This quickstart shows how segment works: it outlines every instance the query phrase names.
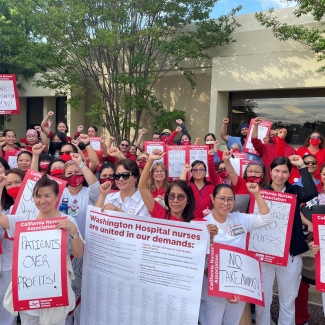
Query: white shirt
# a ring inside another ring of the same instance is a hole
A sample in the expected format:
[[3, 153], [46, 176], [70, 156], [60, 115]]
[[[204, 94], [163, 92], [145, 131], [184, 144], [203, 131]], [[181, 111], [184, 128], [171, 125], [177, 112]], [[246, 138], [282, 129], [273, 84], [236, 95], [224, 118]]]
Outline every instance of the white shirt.
[[151, 217], [151, 216], [148, 210], [143, 201], [139, 190], [137, 189], [135, 193], [130, 197], [126, 197], [123, 202], [121, 198], [120, 192], [116, 192], [108, 195], [105, 200], [104, 204], [106, 204], [110, 203], [121, 209], [126, 213], [131, 214], [133, 214], [146, 217]]
[[[273, 221], [270, 213], [266, 215], [260, 215], [246, 214], [238, 212], [229, 213], [225, 223], [219, 224], [213, 217], [211, 212], [207, 217], [208, 224], [215, 224], [218, 228], [218, 234], [214, 237], [213, 241], [217, 243], [224, 244], [244, 249], [246, 248], [246, 241], [247, 233], [251, 231], [252, 229], [264, 227], [272, 223]], [[244, 232], [235, 236], [233, 230], [237, 231], [242, 229]]]
[[84, 237], [85, 230], [85, 226], [86, 214], [88, 205], [94, 205], [98, 198], [100, 193], [100, 188], [99, 190], [100, 185], [98, 181], [88, 187], [83, 187], [76, 195], [72, 195], [67, 186], [64, 190], [60, 202], [61, 205], [63, 199], [66, 198], [68, 199], [68, 214], [76, 220], [80, 232]]

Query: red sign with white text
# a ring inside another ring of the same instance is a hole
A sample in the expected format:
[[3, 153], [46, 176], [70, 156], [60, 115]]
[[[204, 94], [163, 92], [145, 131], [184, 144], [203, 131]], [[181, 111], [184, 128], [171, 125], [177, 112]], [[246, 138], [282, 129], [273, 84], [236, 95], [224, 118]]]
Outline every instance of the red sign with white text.
[[12, 293], [14, 310], [16, 311], [60, 307], [69, 305], [68, 296], [67, 269], [66, 261], [67, 247], [67, 238], [68, 234], [66, 230], [58, 229], [56, 223], [64, 218], [50, 218], [46, 219], [36, 219], [17, 222], [15, 226], [15, 235], [13, 255], [12, 282]]
[[[260, 154], [257, 152], [252, 144], [251, 139], [253, 129], [254, 125], [254, 119], [251, 119], [247, 135], [243, 149], [246, 152], [251, 153], [256, 155]], [[272, 122], [263, 120], [258, 126], [258, 138], [262, 141], [269, 134], [271, 126], [272, 126]]]
[[314, 244], [320, 246], [320, 250], [315, 256], [315, 275], [316, 289], [320, 291], [325, 292], [325, 215], [313, 214], [312, 216], [313, 230], [314, 240]]
[[17, 161], [17, 157], [20, 152], [19, 150], [5, 150], [5, 154], [4, 158], [7, 162], [9, 164], [10, 168], [18, 168]]
[[[35, 205], [33, 198], [33, 190], [35, 185], [38, 180], [42, 178], [43, 173], [35, 171], [29, 169], [26, 173], [22, 183], [13, 207], [11, 214], [34, 213], [38, 211]], [[62, 194], [67, 182], [64, 180], [60, 179], [47, 175], [50, 179], [54, 180], [58, 183], [59, 187], [59, 193], [57, 202], [55, 208], [57, 208], [59, 204]]]
[[0, 74], [0, 114], [4, 115], [5, 114], [20, 114], [20, 106], [18, 93], [16, 81], [16, 76], [12, 74]]
[[[262, 196], [270, 209], [270, 212], [273, 219], [272, 223], [266, 227], [254, 229], [247, 235], [247, 248], [248, 250], [256, 253], [261, 262], [283, 266], [287, 266], [291, 239], [292, 229], [294, 218], [294, 214], [296, 207], [296, 196], [292, 194], [267, 190], [260, 190]], [[254, 198], [252, 198], [250, 204], [249, 213], [258, 214], [258, 209]]]
[[258, 258], [252, 253], [246, 250], [231, 246], [214, 243], [210, 250], [208, 268], [208, 294], [211, 296], [216, 296], [229, 299], [233, 299], [234, 295], [239, 296], [240, 300], [250, 303], [256, 304], [264, 307], [264, 294], [263, 289], [261, 268]]

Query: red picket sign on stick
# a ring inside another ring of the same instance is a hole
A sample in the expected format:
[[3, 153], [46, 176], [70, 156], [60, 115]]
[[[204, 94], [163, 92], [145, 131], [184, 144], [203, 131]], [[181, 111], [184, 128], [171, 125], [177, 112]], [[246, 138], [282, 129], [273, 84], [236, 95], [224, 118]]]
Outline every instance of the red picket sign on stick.
[[[33, 190], [35, 185], [38, 180], [42, 178], [43, 173], [37, 172], [29, 169], [26, 173], [24, 179], [22, 183], [13, 207], [11, 214], [34, 213], [38, 211], [37, 207], [35, 205], [33, 198]], [[60, 200], [67, 182], [64, 180], [60, 179], [47, 175], [50, 179], [54, 180], [58, 183], [59, 187], [59, 193], [57, 202], [55, 208], [57, 208], [59, 204]]]
[[12, 74], [0, 74], [0, 114], [20, 114], [20, 108], [19, 99], [16, 81], [16, 76]]
[[263, 289], [261, 268], [258, 258], [252, 253], [236, 247], [214, 243], [210, 249], [208, 269], [208, 294], [211, 296], [215, 296], [233, 299], [234, 295], [239, 296], [241, 301], [256, 304], [264, 307], [264, 294]]
[[207, 145], [188, 145], [187, 148], [187, 162], [188, 164], [192, 164], [195, 160], [199, 160], [204, 162], [206, 166], [207, 170], [206, 175], [207, 180], [209, 180], [208, 161], [208, 154], [209, 146]]
[[[253, 144], [252, 146], [251, 138], [254, 125], [254, 119], [251, 119], [251, 120], [247, 135], [243, 149], [246, 152], [251, 153], [256, 155], [260, 154], [255, 150]], [[270, 129], [272, 125], [272, 122], [263, 120], [258, 126], [258, 137], [262, 142], [264, 137], [268, 136]]]
[[314, 244], [320, 246], [320, 250], [315, 256], [315, 275], [316, 289], [320, 291], [325, 292], [325, 214], [319, 215], [321, 214], [312, 214], [313, 231], [314, 239]]
[[29, 220], [17, 222], [15, 226], [15, 235], [13, 255], [12, 288], [13, 305], [15, 311], [60, 307], [69, 305], [68, 297], [66, 256], [67, 252], [67, 231], [62, 229], [57, 229], [57, 223], [64, 218], [48, 218], [50, 219]]
[[[296, 206], [296, 196], [292, 194], [267, 190], [260, 190], [262, 196], [270, 209], [270, 212], [273, 219], [272, 223], [266, 227], [255, 229], [250, 232], [247, 237], [247, 248], [248, 250], [256, 253], [261, 262], [283, 266], [287, 266], [291, 239], [292, 229], [294, 218], [294, 214]], [[258, 214], [258, 209], [254, 198], [252, 198], [250, 204], [249, 213]]]

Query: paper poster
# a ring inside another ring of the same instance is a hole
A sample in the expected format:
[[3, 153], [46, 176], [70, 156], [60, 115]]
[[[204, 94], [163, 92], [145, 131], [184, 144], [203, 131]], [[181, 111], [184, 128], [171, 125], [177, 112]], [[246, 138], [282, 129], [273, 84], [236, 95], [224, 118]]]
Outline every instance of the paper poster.
[[184, 165], [188, 162], [186, 161], [187, 155], [187, 146], [166, 146], [166, 150], [167, 154], [166, 159], [166, 166], [168, 170], [169, 177], [169, 181], [179, 178], [182, 172]]
[[67, 230], [57, 229], [57, 222], [63, 218], [50, 219], [30, 220], [16, 223], [13, 257], [12, 280], [12, 291], [14, 310], [17, 311], [68, 306], [67, 269], [66, 263], [67, 245]]
[[[12, 210], [11, 214], [32, 213], [39, 211], [36, 207], [34, 202], [33, 195], [33, 190], [35, 185], [38, 180], [42, 178], [43, 173], [38, 172], [28, 169], [23, 180]], [[67, 182], [64, 180], [60, 179], [47, 175], [51, 179], [56, 181], [59, 185], [59, 191], [58, 200], [55, 207], [57, 208], [59, 204], [62, 194]]]
[[316, 289], [320, 291], [325, 292], [325, 215], [313, 214], [312, 216], [313, 230], [314, 240], [314, 244], [320, 246], [320, 250], [315, 256], [315, 275]]
[[[250, 153], [254, 154], [259, 156], [258, 152], [255, 150], [251, 142], [251, 136], [253, 129], [254, 123], [254, 119], [251, 119], [250, 125], [248, 131], [244, 146], [243, 147], [244, 151]], [[267, 136], [268, 136], [271, 126], [272, 126], [272, 122], [263, 120], [258, 126], [258, 137], [263, 143], [263, 138]]]
[[[256, 253], [256, 255], [260, 260], [262, 262], [284, 266], [287, 266], [291, 238], [292, 228], [294, 217], [294, 212], [296, 208], [296, 197], [295, 195], [282, 192], [278, 192], [266, 190], [261, 190], [262, 196], [269, 208], [273, 219], [272, 223], [266, 227], [255, 229], [247, 235], [248, 245], [248, 250]], [[258, 214], [258, 209], [255, 201], [252, 197], [249, 212], [254, 214]]]
[[[144, 141], [144, 146], [143, 144], [144, 150], [145, 153], [146, 151], [149, 155], [153, 150], [157, 149], [163, 152], [166, 152], [165, 147], [165, 145], [163, 141]], [[161, 162], [165, 164], [166, 166], [165, 159], [165, 155], [162, 159], [154, 161], [154, 164], [158, 163], [156, 162]]]
[[254, 254], [242, 249], [236, 247], [214, 243], [210, 250], [208, 269], [208, 294], [212, 296], [217, 296], [227, 298], [233, 298], [235, 294], [238, 295], [242, 301], [259, 305], [264, 307], [264, 298], [261, 269], [258, 258]]
[[240, 162], [240, 174], [239, 174], [242, 178], [243, 176], [248, 164], [252, 161], [251, 160], [243, 159], [241, 159]]
[[237, 175], [242, 176], [241, 173], [241, 161], [246, 159], [246, 154], [244, 153], [233, 153], [233, 157], [229, 159]]
[[12, 74], [0, 74], [0, 114], [20, 114], [20, 107], [17, 87], [16, 80], [16, 76]]
[[209, 179], [208, 162], [208, 154], [209, 146], [207, 145], [190, 145], [188, 146], [188, 155], [189, 157], [188, 164], [192, 165], [191, 164], [196, 160], [200, 160], [204, 162], [206, 166], [207, 169], [206, 178]]
[[81, 313], [81, 325], [132, 324], [169, 324], [174, 325], [178, 324], [197, 325], [201, 294], [207, 244], [209, 237], [205, 223], [189, 223], [131, 215], [111, 211], [107, 214], [101, 213], [100, 209], [88, 206], [86, 223], [82, 286]]
[[90, 137], [89, 139], [91, 147], [95, 150], [99, 150], [98, 151], [102, 149], [101, 147], [100, 138], [101, 137]]
[[11, 169], [12, 168], [18, 168], [17, 161], [17, 157], [20, 152], [21, 151], [15, 150], [5, 150], [5, 154], [4, 158], [8, 163]]
[[[83, 260], [83, 256], [79, 258], [77, 258], [72, 255], [70, 256], [75, 278], [75, 279], [71, 281], [71, 285], [73, 290], [75, 294], [76, 300], [75, 308], [74, 309], [80, 304], [81, 298], [81, 284], [82, 276]], [[73, 310], [68, 314], [70, 315], [72, 314], [74, 310]]]

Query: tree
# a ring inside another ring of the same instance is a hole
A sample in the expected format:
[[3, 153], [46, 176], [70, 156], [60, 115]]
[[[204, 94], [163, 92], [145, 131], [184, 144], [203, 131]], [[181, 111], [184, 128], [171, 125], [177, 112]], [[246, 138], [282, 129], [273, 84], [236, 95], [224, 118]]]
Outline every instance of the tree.
[[[318, 62], [325, 60], [325, 41], [323, 24], [320, 24], [320, 28], [311, 28], [300, 25], [289, 25], [285, 23], [280, 23], [274, 15], [274, 11], [271, 9], [267, 14], [259, 13], [255, 15], [257, 20], [265, 27], [272, 28], [274, 36], [283, 41], [291, 39], [299, 42], [310, 47], [312, 51], [318, 54]], [[284, 2], [291, 3], [297, 2], [298, 8], [294, 11], [294, 15], [298, 18], [303, 15], [309, 13], [313, 15], [315, 21], [320, 22], [324, 16], [325, 10], [325, 4], [324, 0], [300, 0], [296, 1], [290, 0], [283, 0]], [[325, 70], [325, 66], [322, 66], [317, 72], [321, 72]]]
[[143, 112], [155, 111], [159, 114], [162, 108], [162, 103], [158, 101], [153, 92], [153, 87], [158, 80], [172, 70], [179, 69], [194, 88], [195, 84], [192, 78], [191, 59], [210, 59], [207, 50], [211, 48], [224, 45], [234, 41], [231, 34], [238, 25], [233, 16], [241, 7], [234, 9], [227, 15], [221, 16], [218, 21], [208, 18], [216, 0], [103, 0], [99, 1], [71, 0], [23, 0], [19, 10], [26, 16], [33, 17], [32, 23], [33, 37], [43, 44], [43, 52], [35, 56], [35, 60], [40, 59], [53, 73], [43, 75], [43, 80], [38, 80], [36, 85], [53, 89], [60, 95], [65, 95], [71, 91], [72, 96], [68, 102], [74, 107], [78, 107], [80, 99], [90, 95], [94, 103], [87, 114], [96, 124], [104, 127], [119, 140], [130, 136], [131, 127], [136, 129], [134, 137], [137, 138], [137, 133]]

